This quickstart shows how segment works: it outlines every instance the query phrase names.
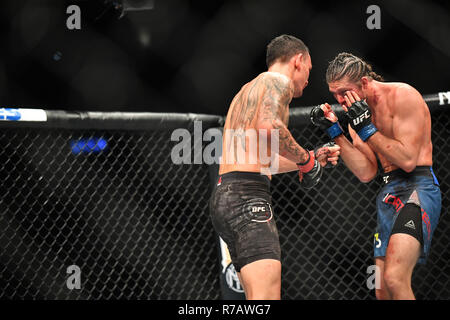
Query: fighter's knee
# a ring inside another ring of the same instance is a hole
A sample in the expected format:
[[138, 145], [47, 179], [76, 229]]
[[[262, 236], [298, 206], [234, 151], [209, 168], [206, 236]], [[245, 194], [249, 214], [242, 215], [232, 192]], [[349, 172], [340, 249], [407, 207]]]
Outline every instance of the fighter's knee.
[[401, 289], [408, 286], [408, 279], [405, 275], [404, 273], [397, 269], [389, 269], [389, 268], [385, 270], [384, 275], [384, 282], [386, 285], [387, 289], [391, 292]]

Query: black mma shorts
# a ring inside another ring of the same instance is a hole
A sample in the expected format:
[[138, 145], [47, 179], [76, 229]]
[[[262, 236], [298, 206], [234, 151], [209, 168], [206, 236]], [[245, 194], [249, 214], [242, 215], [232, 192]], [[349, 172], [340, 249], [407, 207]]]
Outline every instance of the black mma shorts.
[[259, 173], [247, 172], [232, 172], [219, 176], [210, 200], [210, 213], [215, 230], [227, 245], [235, 269], [239, 272], [242, 267], [252, 262], [263, 259], [270, 259], [281, 260], [281, 253], [278, 233], [271, 204], [270, 181], [268, 177]]

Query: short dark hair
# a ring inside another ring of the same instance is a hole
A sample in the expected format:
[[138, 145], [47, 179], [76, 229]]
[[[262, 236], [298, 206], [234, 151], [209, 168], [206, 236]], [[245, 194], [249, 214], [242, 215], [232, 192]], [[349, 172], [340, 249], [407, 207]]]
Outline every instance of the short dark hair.
[[326, 73], [326, 79], [327, 83], [329, 83], [340, 80], [346, 76], [353, 82], [359, 82], [362, 77], [366, 76], [378, 81], [384, 81], [383, 77], [372, 71], [372, 66], [368, 63], [362, 59], [350, 53], [342, 52], [337, 55], [329, 64]]
[[266, 59], [266, 63], [268, 68], [272, 65], [277, 61], [284, 62], [288, 61], [291, 57], [299, 53], [309, 53], [309, 49], [304, 43], [304, 42], [293, 36], [284, 34], [272, 39], [267, 46]]

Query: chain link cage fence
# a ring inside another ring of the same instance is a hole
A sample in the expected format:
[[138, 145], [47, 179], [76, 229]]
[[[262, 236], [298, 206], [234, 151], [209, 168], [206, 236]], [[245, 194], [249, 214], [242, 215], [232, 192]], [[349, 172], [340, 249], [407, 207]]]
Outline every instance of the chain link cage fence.
[[[114, 119], [108, 121], [85, 114], [68, 116], [61, 114], [61, 120], [54, 119], [53, 123], [62, 124], [62, 128], [52, 128], [52, 120], [43, 128], [26, 128], [19, 122], [1, 130], [0, 172], [1, 180], [0, 205], [2, 209], [0, 220], [0, 297], [19, 299], [214, 299], [220, 297], [216, 264], [216, 238], [206, 212], [209, 198], [207, 165], [186, 164], [174, 165], [171, 160], [171, 150], [175, 143], [171, 141], [171, 134], [175, 128], [184, 128], [193, 134], [193, 119], [201, 120], [204, 128], [211, 124], [218, 125], [220, 117], [167, 117], [153, 114], [151, 119], [133, 119], [126, 115], [102, 115]], [[81, 289], [69, 288], [67, 284], [71, 274], [66, 268], [75, 265], [80, 270]]]
[[[208, 204], [214, 174], [207, 164], [174, 164], [170, 156], [175, 143], [172, 139], [173, 130], [184, 127], [195, 138], [187, 144], [192, 152], [199, 140], [193, 124], [195, 120], [202, 121], [201, 133], [207, 129], [223, 125], [223, 117], [196, 115], [168, 115], [113, 113], [75, 113], [48, 111], [46, 122], [0, 121], [0, 175], [1, 179], [0, 206], [0, 299], [222, 299], [221, 289], [218, 242], [209, 217]], [[295, 172], [274, 176], [272, 186], [273, 204], [279, 230], [282, 250], [282, 298], [287, 299], [374, 299], [374, 291], [367, 288], [367, 267], [373, 264], [373, 235], [376, 224], [375, 197], [381, 185], [379, 179], [363, 185], [340, 163], [336, 168], [326, 171], [319, 186], [312, 191], [306, 192], [300, 187]], [[431, 252], [427, 265], [416, 267], [413, 279], [413, 287], [418, 299], [450, 299], [450, 221], [447, 213], [449, 189], [450, 113], [445, 107], [432, 108], [434, 170], [440, 182], [443, 196], [441, 219], [434, 236]], [[299, 108], [291, 111], [291, 128], [294, 136], [300, 144], [311, 147], [326, 142], [326, 137], [316, 128], [308, 124], [308, 108]], [[80, 287], [70, 286], [72, 265], [79, 270]], [[200, 135], [200, 144], [204, 147], [208, 142], [203, 142]], [[437, 97], [431, 103], [439, 105]], [[8, 119], [5, 108], [3, 119]]]

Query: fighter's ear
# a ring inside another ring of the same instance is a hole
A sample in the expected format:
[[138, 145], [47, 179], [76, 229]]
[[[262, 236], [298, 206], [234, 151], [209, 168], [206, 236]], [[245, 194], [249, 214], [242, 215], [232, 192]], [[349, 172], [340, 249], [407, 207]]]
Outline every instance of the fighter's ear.
[[361, 85], [363, 89], [367, 89], [368, 84], [369, 82], [369, 78], [367, 76], [363, 76], [361, 79]]
[[298, 53], [300, 54], [295, 55], [295, 65], [296, 69], [301, 69], [302, 67], [302, 62], [304, 57], [303, 53]]

